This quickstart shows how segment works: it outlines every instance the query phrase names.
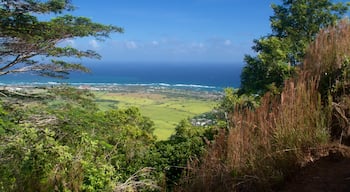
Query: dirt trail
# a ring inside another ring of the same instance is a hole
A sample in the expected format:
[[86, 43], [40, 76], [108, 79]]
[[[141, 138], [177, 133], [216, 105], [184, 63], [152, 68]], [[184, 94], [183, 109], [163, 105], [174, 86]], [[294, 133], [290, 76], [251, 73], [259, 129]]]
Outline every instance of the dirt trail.
[[304, 167], [294, 176], [288, 181], [286, 183], [281, 191], [286, 192], [350, 192], [350, 147], [342, 146], [334, 146], [329, 149], [329, 153], [328, 155], [308, 164]]

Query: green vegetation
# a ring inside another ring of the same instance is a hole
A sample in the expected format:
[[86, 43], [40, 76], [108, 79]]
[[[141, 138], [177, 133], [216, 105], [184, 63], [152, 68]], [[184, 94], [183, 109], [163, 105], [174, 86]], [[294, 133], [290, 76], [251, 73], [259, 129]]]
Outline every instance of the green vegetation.
[[268, 91], [282, 88], [285, 80], [294, 75], [296, 66], [302, 63], [307, 47], [315, 38], [320, 29], [336, 24], [337, 20], [344, 16], [349, 7], [343, 3], [334, 3], [330, 0], [296, 0], [292, 1], [288, 0], [283, 0], [281, 5], [272, 4], [274, 15], [270, 17], [272, 33], [266, 36], [254, 41], [253, 50], [257, 52], [257, 56], [251, 56], [247, 55], [245, 58], [246, 65], [243, 70], [241, 76], [241, 93], [250, 93], [262, 95]]
[[350, 20], [343, 20], [336, 26], [327, 28], [321, 31], [315, 40], [307, 50], [303, 68], [298, 70], [297, 77], [286, 81], [281, 93], [276, 95], [269, 93], [260, 99], [260, 106], [253, 108], [241, 106], [240, 100], [230, 92], [223, 101], [226, 103], [235, 101], [234, 113], [230, 113], [230, 128], [226, 130], [221, 130], [214, 142], [209, 147], [200, 164], [194, 163], [187, 176], [183, 178], [183, 184], [179, 191], [268, 191], [281, 190], [277, 187], [283, 186], [285, 179], [290, 177], [299, 170], [302, 165], [311, 161], [321, 155], [325, 155], [324, 149], [332, 142], [349, 145], [350, 94], [349, 90], [350, 84], [350, 78], [349, 74], [350, 64], [348, 60], [350, 53], [348, 48], [350, 44]]
[[[175, 132], [168, 140], [158, 141], [153, 133], [155, 127], [150, 118], [141, 115], [140, 110], [134, 107], [119, 109], [110, 109], [100, 110], [93, 94], [86, 90], [80, 90], [69, 87], [54, 87], [37, 94], [23, 96], [17, 94], [2, 98], [0, 140], [0, 169], [1, 173], [0, 182], [0, 191], [106, 191], [155, 190], [161, 188], [173, 188], [190, 159], [197, 160], [205, 149], [205, 142], [212, 140], [215, 133], [210, 127], [195, 127], [185, 119], [175, 126]], [[9, 95], [13, 92], [5, 92]]]
[[190, 95], [178, 96], [174, 96], [164, 93], [107, 93], [96, 92], [96, 96], [97, 104], [104, 110], [115, 108], [124, 109], [132, 106], [139, 108], [141, 113], [151, 119], [155, 124], [155, 134], [159, 140], [163, 140], [167, 139], [174, 133], [176, 125], [183, 119], [187, 119], [206, 112], [210, 112], [216, 104], [216, 101], [210, 98], [197, 99]]
[[[198, 159], [204, 150], [205, 142], [214, 137], [210, 127], [195, 127], [185, 119], [210, 110], [215, 103], [211, 100], [200, 100], [201, 96], [188, 97], [182, 92], [169, 93], [164, 95], [150, 94], [138, 94], [128, 95], [110, 94], [94, 96], [91, 92], [63, 86], [59, 87], [18, 91], [3, 89], [1, 94], [0, 117], [0, 191], [32, 192], [51, 191], [153, 191], [174, 187], [190, 159]], [[64, 40], [82, 37], [94, 37], [99, 40], [106, 37], [113, 32], [122, 32], [121, 28], [92, 22], [87, 18], [61, 14], [74, 9], [69, 0], [55, 0], [43, 1], [21, 0], [17, 1], [7, 0], [0, 3], [0, 60], [1, 64], [0, 75], [15, 73], [30, 72], [46, 76], [64, 78], [71, 71], [89, 71], [84, 66], [66, 59], [69, 57], [78, 58], [86, 57], [95, 59], [100, 57], [96, 52], [89, 50], [83, 51], [61, 44]], [[55, 18], [45, 21], [39, 21], [40, 14], [53, 14]], [[165, 139], [171, 136], [169, 140], [157, 141], [154, 133], [156, 127], [161, 139]], [[150, 117], [154, 118], [157, 128], [151, 120]]]
[[[196, 126], [186, 118], [209, 111], [216, 105], [211, 96], [206, 97], [179, 92], [160, 93], [138, 92], [98, 92], [94, 94], [89, 91], [63, 86], [47, 88], [40, 90], [17, 92], [4, 89], [1, 95], [0, 114], [0, 191], [12, 192], [71, 191], [205, 191], [272, 191], [277, 189], [304, 164], [324, 153], [325, 146], [331, 142], [350, 145], [350, 20], [342, 20], [331, 26], [348, 8], [343, 4], [334, 4], [329, 1], [283, 1], [281, 6], [273, 5], [275, 14], [271, 19], [273, 34], [256, 41], [255, 49], [258, 53], [257, 57], [246, 56], [247, 65], [242, 73], [242, 88], [238, 90], [226, 89], [224, 98], [215, 107], [216, 113], [202, 115], [197, 118], [213, 118], [218, 123]], [[90, 36], [105, 37], [111, 32], [121, 32], [120, 28], [93, 23], [86, 18], [64, 16], [42, 23], [34, 15], [44, 13], [60, 13], [73, 8], [68, 1], [54, 0], [44, 2], [28, 0], [15, 1], [1, 1], [0, 60], [2, 67], [0, 73], [4, 74], [34, 70], [42, 75], [65, 76], [69, 70], [86, 70], [82, 66], [62, 61], [52, 61], [48, 64], [35, 62], [36, 56], [58, 57], [67, 56], [82, 57], [97, 56], [94, 52], [56, 47], [58, 42], [66, 38]]]
[[0, 168], [1, 172], [0, 185], [0, 191], [113, 191], [122, 186], [124, 182], [134, 174], [143, 173], [144, 182], [130, 181], [126, 187], [136, 189], [140, 187], [153, 188], [157, 186], [148, 180], [151, 176], [148, 172], [144, 174], [144, 167], [142, 162], [147, 161], [144, 154], [154, 145], [155, 138], [152, 133], [154, 129], [152, 121], [148, 118], [142, 116], [137, 108], [119, 110], [99, 111], [93, 100], [92, 95], [88, 92], [67, 87], [59, 87], [50, 90], [40, 98], [19, 98], [14, 96], [10, 98], [3, 98], [4, 106], [1, 110], [2, 114], [0, 150]]
[[[326, 154], [327, 146], [334, 142], [343, 145], [350, 145], [349, 125], [350, 115], [349, 103], [350, 85], [349, 67], [350, 23], [347, 19], [338, 21], [334, 23], [347, 8], [342, 4], [333, 4], [328, 1], [283, 1], [283, 6], [273, 6], [276, 15], [272, 17], [272, 27], [275, 33], [256, 42], [257, 57], [246, 56], [247, 64], [242, 75], [242, 89], [235, 91], [230, 89], [226, 90], [226, 94], [219, 107], [223, 111], [227, 113], [228, 129], [222, 129], [208, 148], [208, 152], [202, 157], [200, 163], [194, 162], [187, 172], [186, 176], [181, 179], [182, 183], [178, 190], [185, 191], [280, 191], [287, 178], [291, 178], [302, 166]], [[325, 17], [316, 16], [320, 20], [314, 19], [308, 20], [308, 16], [314, 16], [304, 13], [309, 9], [326, 11], [320, 11]], [[301, 35], [299, 40], [293, 39], [293, 46], [288, 45], [289, 38], [298, 38], [292, 35]], [[292, 60], [288, 59], [288, 54], [293, 55]], [[276, 35], [284, 32], [284, 36], [280, 37]], [[321, 22], [316, 25], [313, 21]], [[309, 29], [308, 33], [302, 32]], [[249, 95], [255, 93], [254, 97]]]

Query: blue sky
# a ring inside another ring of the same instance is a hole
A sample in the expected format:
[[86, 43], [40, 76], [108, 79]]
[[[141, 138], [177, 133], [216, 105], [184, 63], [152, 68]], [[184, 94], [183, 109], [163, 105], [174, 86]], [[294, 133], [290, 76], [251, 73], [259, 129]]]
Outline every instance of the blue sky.
[[71, 40], [67, 42], [76, 47], [81, 48], [88, 48], [98, 51], [103, 57], [102, 62], [141, 62], [150, 63], [155, 62], [188, 63], [192, 62], [201, 63], [217, 63], [242, 64], [244, 55], [247, 54], [252, 54], [251, 48], [253, 40], [270, 33], [269, 17], [273, 14], [271, 7], [271, 3], [278, 3], [281, 1], [273, 0], [173, 0], [103, 0], [99, 1], [93, 0], [73, 0], [72, 2], [78, 8], [70, 14], [89, 17], [94, 21], [106, 24], [116, 25], [124, 28], [125, 33], [121, 34], [114, 34], [104, 42], [100, 42], [90, 38], [77, 40]]

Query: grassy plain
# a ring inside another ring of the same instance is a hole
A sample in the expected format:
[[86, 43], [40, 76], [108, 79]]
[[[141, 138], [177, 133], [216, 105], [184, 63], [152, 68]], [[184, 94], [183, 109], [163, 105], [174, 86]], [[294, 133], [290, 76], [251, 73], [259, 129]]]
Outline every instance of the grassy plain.
[[133, 106], [138, 107], [143, 115], [149, 117], [155, 124], [155, 133], [159, 140], [165, 140], [173, 133], [176, 126], [180, 121], [212, 110], [216, 103], [215, 99], [211, 97], [200, 97], [190, 94], [171, 94], [164, 92], [155, 92], [151, 93], [141, 92], [131, 92], [133, 93], [124, 92], [120, 93], [116, 92], [96, 92], [96, 100], [102, 110], [113, 108], [125, 108]]

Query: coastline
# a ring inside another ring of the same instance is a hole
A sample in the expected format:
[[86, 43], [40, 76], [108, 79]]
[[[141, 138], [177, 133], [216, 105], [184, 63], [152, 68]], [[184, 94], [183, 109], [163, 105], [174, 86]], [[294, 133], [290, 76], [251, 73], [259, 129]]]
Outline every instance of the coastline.
[[216, 87], [212, 86], [185, 84], [172, 84], [162, 83], [140, 84], [129, 84], [107, 83], [69, 83], [49, 82], [45, 83], [37, 82], [32, 83], [16, 83], [10, 84], [0, 83], [0, 90], [5, 90], [11, 92], [39, 93], [40, 93], [40, 90], [44, 90], [51, 87], [62, 86], [70, 86], [74, 87], [78, 89], [87, 90], [94, 92], [126, 93], [153, 94], [160, 94], [175, 97], [187, 97], [200, 99], [204, 99], [217, 100], [223, 97], [223, 88]]
[[[165, 84], [149, 84], [145, 85], [135, 84], [77, 84], [73, 85], [78, 89], [91, 91], [95, 96], [95, 101], [101, 110], [118, 109], [124, 109], [130, 107], [137, 107], [143, 115], [147, 116], [154, 122], [155, 134], [159, 140], [164, 140], [174, 133], [174, 129], [181, 120], [192, 118], [196, 116], [210, 111], [214, 108], [216, 104], [224, 95], [223, 91], [218, 91], [212, 88], [203, 89], [203, 87], [193, 86], [186, 87], [182, 86], [169, 86]], [[19, 95], [29, 95], [33, 97], [36, 97], [47, 93], [49, 88], [70, 85], [72, 84], [61, 84], [57, 83], [43, 84], [31, 84], [0, 84], [0, 90], [6, 90], [6, 92], [13, 93]]]

